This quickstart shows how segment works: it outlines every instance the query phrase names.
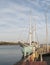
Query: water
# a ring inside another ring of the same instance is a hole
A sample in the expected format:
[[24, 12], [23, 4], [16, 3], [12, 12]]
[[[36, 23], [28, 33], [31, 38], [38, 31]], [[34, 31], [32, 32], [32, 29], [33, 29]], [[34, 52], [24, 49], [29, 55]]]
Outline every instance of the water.
[[22, 57], [21, 47], [19, 45], [15, 46], [16, 45], [8, 46], [2, 45], [4, 46], [0, 46], [0, 65], [12, 65], [19, 61]]
[[[7, 44], [7, 46], [3, 45], [4, 46], [0, 46], [0, 65], [13, 65], [17, 62], [21, 60], [22, 56], [21, 47], [18, 45], [15, 46], [15, 45], [8, 46]], [[43, 60], [48, 62], [46, 63], [49, 65], [50, 65], [50, 55], [48, 56], [43, 56]]]

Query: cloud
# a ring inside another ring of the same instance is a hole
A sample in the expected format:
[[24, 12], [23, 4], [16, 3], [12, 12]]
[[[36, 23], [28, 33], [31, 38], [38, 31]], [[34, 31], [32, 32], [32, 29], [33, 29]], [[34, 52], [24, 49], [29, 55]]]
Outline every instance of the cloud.
[[[32, 1], [31, 0], [28, 1], [28, 0], [21, 0], [21, 1], [20, 0], [0, 0], [0, 2], [1, 4], [0, 4], [0, 40], [10, 40], [10, 41], [13, 40], [14, 41], [14, 40], [26, 40], [29, 32], [28, 31], [29, 31], [29, 22], [30, 22], [30, 15], [32, 17], [31, 20], [33, 27], [36, 21], [36, 24], [37, 24], [37, 29], [39, 29], [37, 31], [38, 33], [39, 34], [39, 31], [41, 31], [42, 32], [43, 31], [44, 32], [44, 26], [45, 26], [45, 17], [44, 17], [44, 13], [36, 10], [35, 8], [39, 7], [40, 8], [39, 4], [38, 4], [38, 0], [36, 1], [36, 0], [34, 0], [34, 2], [32, 3]], [[49, 19], [50, 15], [48, 14], [48, 21], [50, 21], [50, 18]], [[33, 3], [34, 3], [34, 8], [32, 7], [33, 6]], [[41, 34], [39, 35], [39, 39], [40, 39], [40, 36]], [[30, 8], [30, 5], [31, 5], [31, 8]], [[36, 5], [37, 7], [35, 7]], [[43, 35], [43, 33], [42, 34]], [[32, 4], [31, 4], [32, 3]], [[49, 22], [48, 22], [49, 23]], [[20, 36], [21, 36], [21, 37]]]
[[[30, 5], [32, 7], [37, 10], [41, 12], [44, 12], [46, 9], [48, 9], [48, 12], [50, 11], [50, 1], [49, 0], [28, 0], [29, 3], [32, 4]], [[32, 6], [31, 5], [32, 5]]]

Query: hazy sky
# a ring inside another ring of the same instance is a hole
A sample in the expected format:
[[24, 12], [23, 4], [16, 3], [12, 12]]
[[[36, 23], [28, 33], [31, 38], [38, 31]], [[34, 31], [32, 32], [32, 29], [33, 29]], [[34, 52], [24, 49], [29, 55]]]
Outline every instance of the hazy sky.
[[45, 16], [45, 12], [47, 9], [47, 13], [48, 27], [48, 40], [50, 43], [50, 0], [0, 0], [0, 41], [20, 41], [18, 40], [22, 41], [21, 40], [25, 41], [29, 40], [28, 36], [29, 38], [29, 29], [30, 15], [31, 15], [32, 28], [32, 30], [36, 21], [36, 25], [37, 29], [36, 27], [37, 31], [36, 29], [38, 39], [41, 43], [45, 42], [46, 33], [45, 30], [46, 32], [45, 25], [46, 27]]

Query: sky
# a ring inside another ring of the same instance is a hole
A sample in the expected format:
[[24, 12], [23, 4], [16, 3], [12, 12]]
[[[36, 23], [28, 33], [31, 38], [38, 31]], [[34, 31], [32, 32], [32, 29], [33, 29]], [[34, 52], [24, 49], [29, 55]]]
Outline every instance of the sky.
[[[36, 22], [36, 34], [39, 42], [41, 43], [45, 43], [46, 35], [46, 27], [45, 14], [46, 10], [47, 12], [47, 17], [48, 31], [48, 43], [50, 43], [50, 0], [0, 0], [0, 41], [16, 41], [14, 42], [19, 41], [28, 41], [29, 39], [29, 24], [30, 20], [32, 24], [32, 29], [34, 33], [34, 28]], [[34, 39], [34, 35], [32, 35], [33, 37]]]

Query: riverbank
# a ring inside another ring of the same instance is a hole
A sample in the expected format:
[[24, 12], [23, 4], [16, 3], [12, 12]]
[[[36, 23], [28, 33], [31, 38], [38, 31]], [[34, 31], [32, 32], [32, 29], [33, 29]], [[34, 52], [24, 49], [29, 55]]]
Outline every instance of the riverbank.
[[22, 43], [20, 42], [6, 42], [0, 41], [0, 45], [20, 45]]

